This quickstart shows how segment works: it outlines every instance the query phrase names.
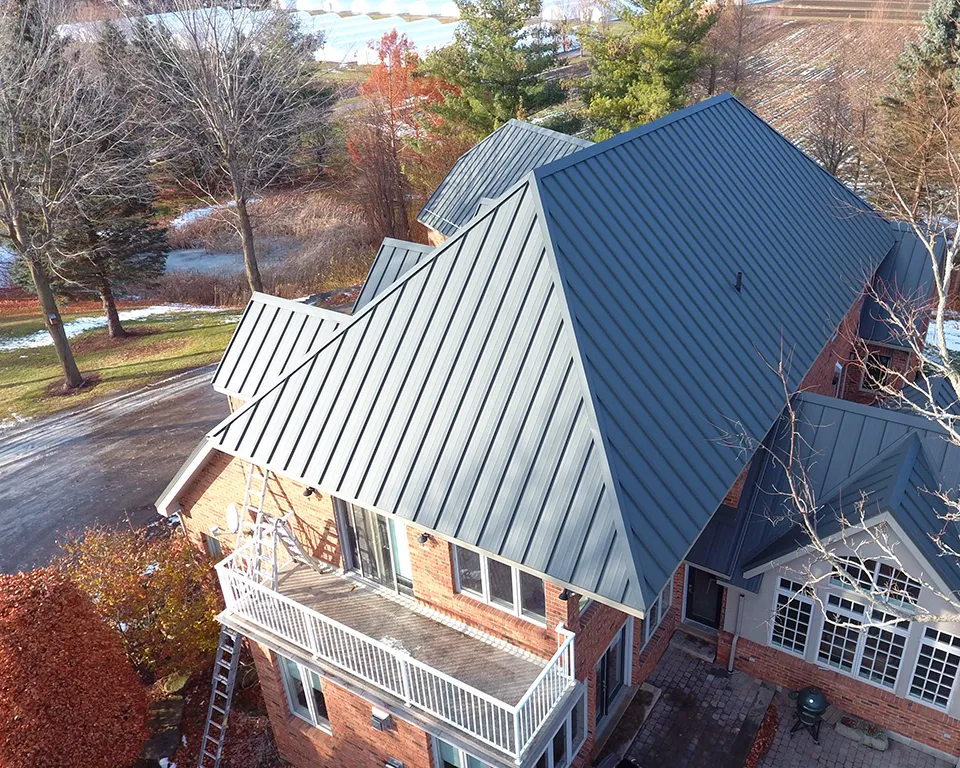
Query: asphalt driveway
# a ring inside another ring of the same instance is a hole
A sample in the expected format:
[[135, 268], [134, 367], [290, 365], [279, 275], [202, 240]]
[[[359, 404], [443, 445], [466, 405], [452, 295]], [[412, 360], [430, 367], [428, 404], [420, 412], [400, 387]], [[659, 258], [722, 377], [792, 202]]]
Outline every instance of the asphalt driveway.
[[141, 525], [156, 518], [153, 503], [207, 430], [229, 413], [225, 396], [214, 392], [210, 385], [213, 366], [177, 376], [133, 393], [119, 396], [79, 411], [62, 414], [0, 432], [0, 572], [14, 572], [47, 563], [57, 551], [57, 542], [68, 530], [80, 529], [96, 523]]

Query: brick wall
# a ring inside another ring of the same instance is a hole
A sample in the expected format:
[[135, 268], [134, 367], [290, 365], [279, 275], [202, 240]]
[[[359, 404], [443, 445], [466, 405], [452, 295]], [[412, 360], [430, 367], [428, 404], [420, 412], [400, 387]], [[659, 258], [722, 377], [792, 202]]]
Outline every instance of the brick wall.
[[[848, 367], [843, 399], [863, 404], [872, 404], [878, 399], [873, 391], [862, 389], [865, 368], [856, 361], [852, 361]], [[911, 356], [907, 351], [887, 348], [872, 344], [866, 344], [866, 354], [874, 353], [890, 357], [890, 370], [900, 372], [908, 372], [908, 367], [911, 363]], [[909, 371], [910, 376], [916, 375], [916, 370]], [[863, 357], [865, 353], [861, 352], [859, 356]]]
[[[737, 647], [736, 668], [753, 676], [789, 689], [798, 689], [812, 685], [822, 688], [830, 701], [844, 711], [875, 723], [889, 730], [951, 754], [960, 756], [960, 722], [945, 713], [922, 704], [898, 697], [894, 694], [835, 671], [822, 668], [774, 648], [749, 641], [741, 637]], [[732, 634], [721, 632], [718, 644], [718, 663], [726, 663], [729, 657]]]
[[861, 296], [851, 307], [841, 322], [835, 335], [824, 347], [802, 380], [799, 389], [825, 395], [832, 396], [836, 390], [833, 381], [835, 364], [839, 362], [845, 366], [849, 363], [856, 342], [863, 297]]
[[[183, 510], [181, 517], [188, 536], [199, 546], [204, 546], [203, 534], [209, 532], [212, 526], [218, 526], [224, 531], [220, 538], [224, 551], [232, 549], [236, 538], [226, 530], [226, 509], [231, 502], [240, 507], [243, 502], [249, 464], [217, 451], [185, 490], [180, 499]], [[303, 497], [304, 485], [272, 474], [263, 508], [269, 514], [281, 516], [293, 511], [295, 515], [294, 531], [306, 551], [316, 558], [335, 565], [341, 565], [340, 545], [331, 496], [314, 493], [311, 497]]]
[[388, 758], [398, 759], [408, 768], [433, 768], [431, 740], [426, 732], [403, 720], [392, 718], [391, 729], [382, 732], [372, 728], [370, 721], [371, 703], [326, 679], [322, 683], [332, 733], [325, 732], [300, 719], [290, 712], [277, 660], [269, 649], [251, 643], [271, 726], [278, 749], [283, 758], [299, 768], [382, 768]]
[[427, 227], [426, 230], [426, 235], [427, 243], [436, 247], [442, 245], [447, 239], [444, 235], [437, 231]]
[[469, 595], [456, 592], [452, 545], [432, 535], [426, 544], [420, 545], [417, 540], [420, 531], [408, 526], [409, 547], [414, 580], [414, 589], [417, 599], [444, 614], [545, 658], [551, 657], [558, 649], [558, 636], [555, 630], [560, 622], [575, 632], [579, 624], [576, 598], [564, 602], [559, 599], [562, 587], [545, 582], [546, 626], [510, 614], [506, 611], [483, 602]]

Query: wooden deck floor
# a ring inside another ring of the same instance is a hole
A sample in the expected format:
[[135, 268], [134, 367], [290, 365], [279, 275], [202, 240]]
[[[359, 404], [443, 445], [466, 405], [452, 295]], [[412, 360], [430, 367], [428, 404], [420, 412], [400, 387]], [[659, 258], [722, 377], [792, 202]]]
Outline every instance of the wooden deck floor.
[[526, 657], [516, 655], [436, 621], [378, 593], [373, 589], [334, 572], [322, 574], [307, 566], [292, 563], [281, 572], [278, 587], [281, 594], [377, 641], [407, 653], [412, 657], [450, 676], [511, 706], [517, 703], [546, 665], [546, 660], [540, 665]]

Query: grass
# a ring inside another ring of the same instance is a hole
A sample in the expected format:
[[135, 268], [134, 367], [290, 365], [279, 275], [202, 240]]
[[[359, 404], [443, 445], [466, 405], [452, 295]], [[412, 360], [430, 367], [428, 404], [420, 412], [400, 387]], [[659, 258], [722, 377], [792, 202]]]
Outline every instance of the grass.
[[[42, 416], [91, 403], [106, 396], [137, 388], [189, 369], [215, 362], [220, 358], [233, 331], [238, 314], [237, 309], [218, 312], [178, 313], [125, 324], [125, 328], [133, 335], [125, 339], [111, 340], [103, 328], [74, 337], [71, 342], [80, 370], [94, 383], [67, 395], [58, 391], [62, 376], [53, 346], [0, 352], [0, 424]], [[35, 331], [43, 322], [18, 313], [0, 314], [0, 338], [11, 338]], [[67, 314], [65, 318], [94, 314], [89, 312]]]

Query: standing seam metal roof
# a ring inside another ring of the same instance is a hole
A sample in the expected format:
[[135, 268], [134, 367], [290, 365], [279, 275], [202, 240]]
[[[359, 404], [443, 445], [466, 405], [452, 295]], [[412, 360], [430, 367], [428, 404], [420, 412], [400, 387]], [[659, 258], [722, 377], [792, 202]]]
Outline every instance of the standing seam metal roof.
[[497, 198], [535, 168], [590, 146], [591, 142], [514, 119], [509, 121], [480, 142], [459, 159], [428, 200], [417, 217], [420, 222], [448, 237], [452, 235], [479, 212], [481, 200]]
[[279, 379], [304, 357], [320, 348], [335, 335], [336, 331], [350, 321], [349, 316], [312, 305], [255, 292], [249, 302], [214, 375], [213, 386], [217, 392], [248, 399]]
[[416, 265], [426, 256], [433, 251], [433, 246], [426, 245], [390, 238], [384, 238], [353, 307], [353, 314], [357, 313]]
[[[796, 386], [894, 242], [887, 222], [731, 97], [719, 97], [540, 169], [507, 193], [358, 314], [352, 324], [280, 382], [210, 433], [217, 447], [361, 504], [379, 508], [584, 591], [640, 611], [666, 583], [739, 474], [749, 455], [725, 447], [723, 432], [765, 433], [781, 412], [782, 385], [767, 363], [790, 355], [789, 382]], [[733, 290], [736, 271], [744, 271], [743, 292]]]

